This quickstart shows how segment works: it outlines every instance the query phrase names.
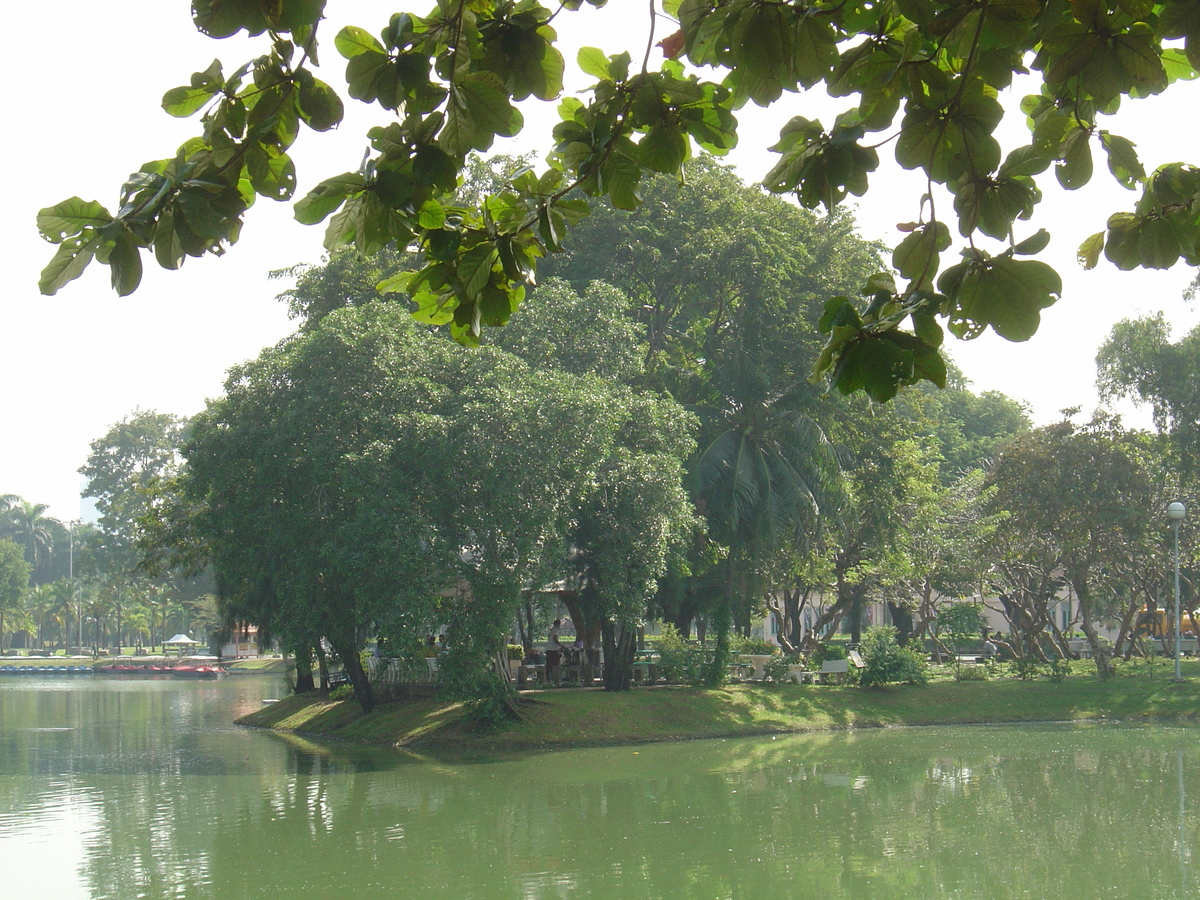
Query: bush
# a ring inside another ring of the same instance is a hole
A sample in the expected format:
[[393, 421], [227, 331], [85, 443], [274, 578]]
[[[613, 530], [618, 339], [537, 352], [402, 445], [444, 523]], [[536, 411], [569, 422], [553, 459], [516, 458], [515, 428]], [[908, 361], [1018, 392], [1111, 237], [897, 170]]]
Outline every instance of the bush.
[[524, 648], [519, 644], [508, 643], [507, 648], [507, 656], [508, 660], [521, 662], [524, 658]]
[[955, 674], [956, 681], [984, 681], [988, 679], [989, 675], [989, 669], [984, 665], [965, 665], [959, 667]]
[[1010, 673], [1022, 681], [1029, 680], [1044, 672], [1046, 667], [1042, 661], [1034, 657], [1031, 656], [1022, 658], [1015, 658], [1009, 662]]
[[674, 626], [666, 623], [656, 643], [659, 656], [658, 673], [668, 683], [700, 684], [703, 680], [702, 654], [687, 644]]
[[763, 669], [765, 678], [777, 684], [783, 684], [789, 675], [790, 666], [798, 663], [798, 657], [787, 657], [781, 655], [775, 655], [764, 664]]
[[354, 691], [352, 686], [347, 684], [337, 686], [330, 690], [328, 695], [331, 700], [338, 701], [353, 699], [354, 695]]
[[775, 645], [762, 638], [748, 638], [737, 635], [730, 635], [730, 649], [732, 653], [754, 655], [775, 655], [780, 649]]
[[1060, 683], [1066, 679], [1070, 674], [1071, 670], [1071, 665], [1069, 660], [1062, 658], [1056, 658], [1051, 661], [1047, 675], [1054, 683]]
[[860, 683], [865, 687], [895, 682], [914, 684], [924, 684], [927, 680], [927, 668], [924, 660], [916, 651], [900, 647], [897, 641], [897, 629], [893, 626], [872, 626], [865, 633], [860, 649], [865, 665], [861, 673]]

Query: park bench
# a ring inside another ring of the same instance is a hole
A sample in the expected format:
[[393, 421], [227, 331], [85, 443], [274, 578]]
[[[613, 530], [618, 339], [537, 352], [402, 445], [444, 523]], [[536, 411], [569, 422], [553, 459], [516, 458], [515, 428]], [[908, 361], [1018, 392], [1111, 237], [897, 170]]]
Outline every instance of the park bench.
[[843, 683], [848, 675], [851, 660], [843, 659], [839, 660], [825, 660], [819, 671], [810, 671], [795, 665], [789, 668], [789, 679], [798, 684], [811, 683], [827, 684], [836, 683]]

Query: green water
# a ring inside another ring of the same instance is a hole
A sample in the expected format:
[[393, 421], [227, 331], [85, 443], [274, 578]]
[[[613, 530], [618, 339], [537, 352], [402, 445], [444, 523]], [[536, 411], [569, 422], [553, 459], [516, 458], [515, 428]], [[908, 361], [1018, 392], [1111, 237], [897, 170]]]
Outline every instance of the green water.
[[1200, 839], [1200, 731], [1189, 728], [1124, 726], [926, 729], [561, 752], [512, 760], [434, 760], [349, 746], [329, 746], [231, 727], [230, 720], [280, 692], [277, 681], [257, 676], [217, 682], [0, 677], [0, 889], [5, 897], [126, 900], [134, 898], [454, 898], [978, 898], [1200, 898], [1193, 851]]

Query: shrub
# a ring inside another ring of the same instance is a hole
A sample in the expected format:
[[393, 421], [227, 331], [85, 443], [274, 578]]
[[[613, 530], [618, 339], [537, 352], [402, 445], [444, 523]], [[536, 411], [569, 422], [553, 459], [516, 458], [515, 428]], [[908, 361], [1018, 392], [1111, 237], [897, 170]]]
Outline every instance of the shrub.
[[956, 681], [984, 681], [988, 679], [990, 673], [986, 665], [965, 665], [959, 667], [955, 674]]
[[772, 655], [778, 652], [780, 648], [761, 638], [748, 638], [736, 635], [731, 635], [730, 642], [730, 649], [732, 653], [759, 655]]
[[507, 646], [507, 658], [511, 661], [523, 661], [525, 655], [523, 645], [510, 643]]
[[353, 699], [354, 695], [353, 687], [348, 684], [342, 684], [335, 687], [330, 691], [328, 696], [331, 700], [338, 701]]
[[916, 651], [900, 647], [896, 639], [897, 629], [893, 626], [884, 625], [868, 628], [859, 649], [866, 666], [861, 672], [860, 683], [865, 687], [897, 682], [923, 685], [927, 680], [927, 671], [925, 661]]
[[790, 666], [798, 662], [798, 657], [786, 657], [779, 654], [773, 656], [764, 664], [763, 669], [765, 678], [777, 684], [782, 684], [788, 677]]
[[1031, 656], [1021, 658], [1015, 658], [1011, 660], [1009, 665], [1011, 674], [1022, 681], [1029, 680], [1035, 677], [1045, 671], [1045, 664], [1040, 660]]
[[1071, 671], [1070, 661], [1064, 658], [1056, 658], [1051, 661], [1047, 675], [1054, 683], [1060, 683], [1068, 677]]
[[656, 644], [659, 656], [658, 672], [667, 683], [676, 683], [699, 684], [703, 681], [702, 654], [688, 645], [673, 625], [665, 624]]

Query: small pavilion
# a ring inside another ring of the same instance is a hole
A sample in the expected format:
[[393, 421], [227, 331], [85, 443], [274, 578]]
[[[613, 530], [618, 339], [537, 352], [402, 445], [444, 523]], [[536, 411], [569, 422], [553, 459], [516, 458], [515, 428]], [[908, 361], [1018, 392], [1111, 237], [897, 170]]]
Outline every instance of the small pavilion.
[[163, 642], [163, 651], [164, 655], [169, 655], [173, 649], [177, 655], [182, 656], [185, 650], [190, 650], [199, 645], [199, 642], [182, 633], [179, 633], [171, 638]]

